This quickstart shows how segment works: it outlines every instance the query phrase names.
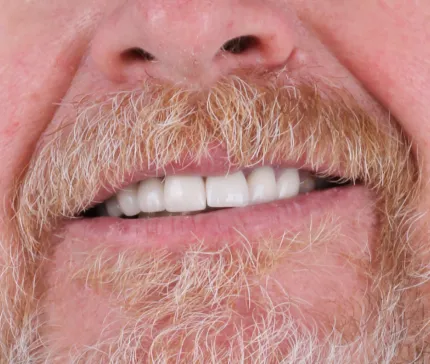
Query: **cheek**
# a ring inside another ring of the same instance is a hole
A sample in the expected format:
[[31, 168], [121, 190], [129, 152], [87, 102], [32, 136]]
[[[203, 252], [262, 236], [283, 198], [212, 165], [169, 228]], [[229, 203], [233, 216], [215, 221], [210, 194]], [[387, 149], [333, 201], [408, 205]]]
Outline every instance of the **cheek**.
[[[425, 123], [423, 117], [429, 115], [428, 102], [430, 95], [430, 68], [428, 62], [430, 55], [430, 47], [423, 47], [428, 41], [430, 6], [422, 2], [396, 1], [391, 2], [367, 0], [361, 1], [359, 8], [354, 1], [342, 3], [333, 0], [313, 11], [308, 11], [305, 15], [318, 31], [318, 35], [336, 56], [365, 86], [382, 103], [401, 121], [402, 125], [412, 136], [421, 140], [419, 133], [424, 131], [426, 141], [429, 135], [430, 123]], [[330, 21], [322, 22], [324, 14]], [[334, 4], [329, 8], [330, 3]]]
[[[309, 7], [302, 17], [306, 17], [326, 46], [372, 95], [394, 115], [402, 128], [412, 141], [414, 150], [423, 163], [420, 169], [423, 181], [428, 181], [430, 177], [430, 109], [429, 105], [430, 95], [430, 47], [424, 45], [429, 44], [430, 24], [430, 2], [360, 0], [360, 7], [357, 1], [340, 2], [335, 0], [327, 0], [326, 5], [316, 8]], [[426, 182], [424, 188], [418, 209], [426, 217], [430, 207], [430, 187]], [[415, 245], [414, 250], [422, 249], [424, 243], [428, 247], [427, 239], [410, 243]], [[424, 224], [424, 229], [428, 231], [429, 218], [420, 219]]]
[[[70, 84], [85, 49], [90, 29], [89, 21], [96, 9], [90, 9], [88, 3], [84, 6], [77, 1], [72, 4], [62, 1], [29, 2], [20, 0], [14, 1], [0, 0], [0, 22], [2, 29], [0, 36], [0, 108], [1, 112], [0, 125], [0, 153], [1, 157], [0, 196], [7, 196], [13, 184], [21, 174], [33, 152], [36, 142], [44, 128], [48, 125]], [[0, 235], [4, 229], [0, 224]]]

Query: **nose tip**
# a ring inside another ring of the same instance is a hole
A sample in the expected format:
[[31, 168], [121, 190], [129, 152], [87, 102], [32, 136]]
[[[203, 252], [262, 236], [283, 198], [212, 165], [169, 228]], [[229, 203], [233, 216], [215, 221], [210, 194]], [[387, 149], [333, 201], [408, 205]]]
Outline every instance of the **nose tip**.
[[151, 0], [141, 1], [136, 0], [126, 4], [117, 12], [109, 17], [101, 24], [92, 41], [91, 58], [95, 66], [111, 81], [133, 83], [140, 82], [149, 77], [176, 82], [210, 82], [239, 68], [269, 70], [283, 66], [294, 48], [293, 35], [289, 22], [282, 14], [269, 6], [266, 1], [251, 4], [233, 2], [229, 0], [221, 1], [215, 5], [211, 2], [196, 0], [175, 2], [177, 6], [173, 7], [171, 1], [163, 0], [159, 3]]

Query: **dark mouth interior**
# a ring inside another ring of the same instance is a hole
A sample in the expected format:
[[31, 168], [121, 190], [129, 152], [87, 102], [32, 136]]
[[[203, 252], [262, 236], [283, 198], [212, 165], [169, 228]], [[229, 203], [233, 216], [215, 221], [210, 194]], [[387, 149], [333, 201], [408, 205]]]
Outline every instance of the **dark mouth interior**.
[[[339, 177], [321, 178], [316, 177], [315, 182], [315, 187], [314, 191], [318, 191], [348, 186], [354, 184], [350, 181], [346, 181]], [[202, 211], [182, 213], [168, 213], [164, 212], [148, 214], [147, 218], [161, 217], [170, 216], [187, 216], [199, 214], [209, 213], [215, 211], [223, 210], [228, 208], [212, 208], [208, 207], [206, 210]], [[82, 212], [78, 217], [83, 218], [95, 218], [103, 216], [108, 216], [104, 208], [104, 203], [98, 204]], [[124, 219], [132, 219], [143, 218], [138, 215], [132, 216], [127, 216], [123, 215], [119, 218]]]

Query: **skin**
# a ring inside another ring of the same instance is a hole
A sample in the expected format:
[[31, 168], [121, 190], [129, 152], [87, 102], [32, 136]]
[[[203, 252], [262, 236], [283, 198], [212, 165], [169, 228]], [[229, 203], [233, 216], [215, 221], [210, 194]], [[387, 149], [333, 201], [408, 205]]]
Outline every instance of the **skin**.
[[[101, 94], [136, 87], [140, 82], [157, 79], [194, 87], [207, 86], [240, 67], [261, 68], [271, 70], [285, 66], [300, 77], [312, 76], [347, 89], [365, 109], [377, 115], [383, 107], [392, 113], [412, 142], [414, 151], [422, 160], [422, 180], [430, 179], [430, 47], [424, 46], [430, 42], [430, 3], [426, 1], [389, 0], [351, 0], [347, 1], [319, 0], [317, 6], [313, 0], [217, 0], [213, 1], [191, 0], [135, 0], [126, 2], [115, 0], [38, 1], [0, 1], [0, 66], [0, 107], [2, 111], [0, 122], [0, 153], [2, 160], [0, 175], [0, 195], [8, 206], [11, 189], [39, 145], [43, 145], [42, 135], [54, 129], [68, 112], [65, 104], [84, 94]], [[65, 317], [64, 324], [70, 328], [66, 337], [75, 337], [81, 327], [70, 313], [83, 303], [64, 298], [68, 292], [58, 291], [52, 298], [54, 317]], [[219, 49], [227, 40], [249, 33], [260, 37], [263, 46], [247, 55], [220, 55]], [[88, 327], [80, 338], [83, 344], [94, 335], [107, 307], [98, 308], [98, 317], [92, 310], [97, 301], [94, 297], [83, 296], [89, 305], [80, 318]], [[156, 57], [153, 62], [127, 62], [120, 58], [120, 53], [132, 47], [141, 47]], [[349, 296], [366, 285], [345, 271], [332, 271], [335, 276], [343, 276], [343, 289], [336, 295]], [[418, 211], [425, 214], [430, 206], [430, 187], [425, 186]], [[293, 278], [284, 284], [301, 293], [309, 282]], [[305, 292], [304, 297], [318, 305], [317, 297], [322, 293]], [[414, 249], [427, 249], [422, 240], [410, 242]], [[66, 261], [70, 247], [66, 245], [60, 254], [59, 261]], [[0, 234], [7, 230], [7, 222], [0, 226]], [[0, 221], [7, 219], [6, 212], [0, 211]], [[331, 280], [326, 282], [327, 290], [336, 284]], [[430, 217], [423, 216], [422, 223], [430, 223]], [[325, 310], [336, 310], [335, 306], [325, 306]], [[84, 244], [73, 249], [87, 250]], [[289, 272], [294, 267], [286, 266], [284, 271]], [[363, 222], [366, 229], [372, 222]], [[357, 231], [357, 240], [363, 239]]]

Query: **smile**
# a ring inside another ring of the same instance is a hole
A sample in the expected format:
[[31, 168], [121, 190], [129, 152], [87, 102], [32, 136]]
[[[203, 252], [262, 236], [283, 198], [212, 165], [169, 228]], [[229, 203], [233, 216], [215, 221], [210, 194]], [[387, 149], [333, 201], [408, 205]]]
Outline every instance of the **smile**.
[[150, 177], [131, 184], [122, 189], [110, 198], [83, 213], [83, 217], [91, 217], [106, 216], [128, 218], [148, 218], [168, 216], [180, 216], [211, 212], [219, 209], [243, 207], [293, 198], [298, 195], [345, 185], [349, 183], [337, 182], [335, 178], [322, 178], [308, 171], [300, 169], [263, 166], [250, 169], [240, 170], [236, 172], [210, 176], [188, 175], [171, 175], [160, 177]]

